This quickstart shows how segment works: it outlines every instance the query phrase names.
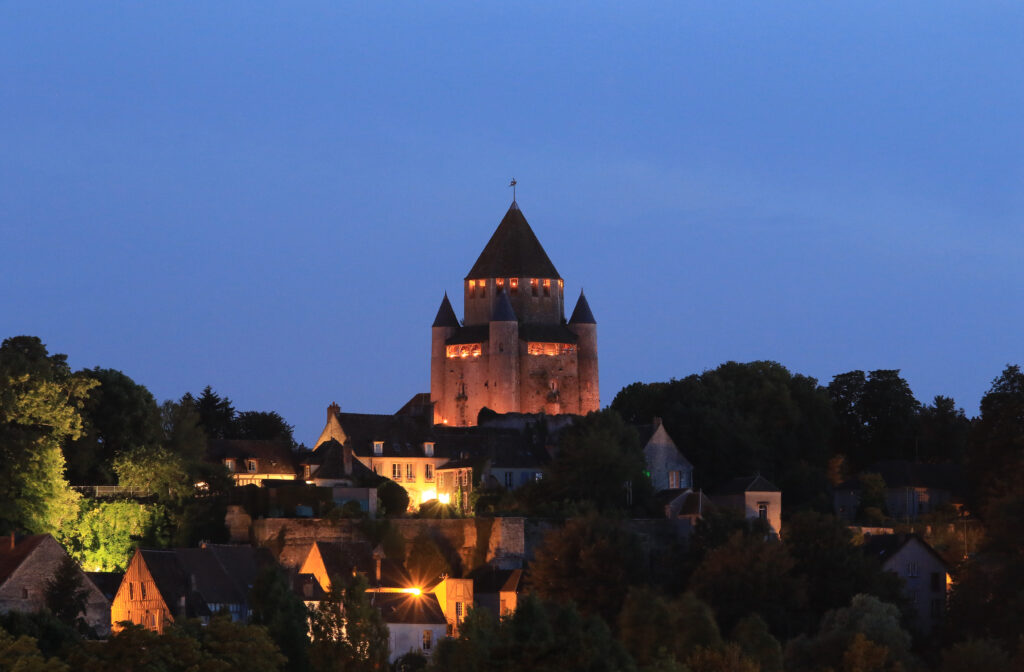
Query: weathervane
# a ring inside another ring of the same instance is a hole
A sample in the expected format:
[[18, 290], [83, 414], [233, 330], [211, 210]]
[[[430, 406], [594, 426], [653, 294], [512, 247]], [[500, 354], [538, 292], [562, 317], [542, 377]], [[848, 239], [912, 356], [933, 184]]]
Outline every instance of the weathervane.
[[515, 178], [513, 177], [511, 181], [509, 186], [513, 188], [513, 202], [517, 201], [516, 200], [516, 188], [517, 182]]

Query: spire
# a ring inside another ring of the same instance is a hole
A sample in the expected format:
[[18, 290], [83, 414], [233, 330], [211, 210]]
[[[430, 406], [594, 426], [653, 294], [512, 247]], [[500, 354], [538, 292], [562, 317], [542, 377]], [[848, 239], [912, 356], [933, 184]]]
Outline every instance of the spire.
[[499, 291], [491, 319], [492, 322], [516, 322], [517, 318], [510, 301], [507, 293], [503, 291]]
[[445, 291], [444, 297], [431, 327], [460, 327], [459, 322]]
[[596, 324], [596, 321], [582, 290], [579, 297], [568, 324]]
[[466, 279], [510, 277], [561, 278], [514, 200], [513, 201], [505, 215], [467, 276]]

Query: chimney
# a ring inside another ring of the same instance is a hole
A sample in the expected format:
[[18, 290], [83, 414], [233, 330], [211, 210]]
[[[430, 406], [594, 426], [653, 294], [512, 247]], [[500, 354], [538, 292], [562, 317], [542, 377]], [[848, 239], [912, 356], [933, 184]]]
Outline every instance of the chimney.
[[350, 445], [347, 441], [343, 446], [343, 452], [344, 472], [346, 476], [352, 476], [353, 460], [352, 450]]
[[340, 413], [340, 406], [336, 402], [332, 402], [327, 409], [327, 421], [329, 422], [336, 414]]

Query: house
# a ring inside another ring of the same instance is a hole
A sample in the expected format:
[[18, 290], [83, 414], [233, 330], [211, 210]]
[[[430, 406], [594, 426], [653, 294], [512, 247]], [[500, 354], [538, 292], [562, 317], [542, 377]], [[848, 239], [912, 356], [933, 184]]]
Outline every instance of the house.
[[433, 407], [433, 423], [455, 426], [474, 426], [483, 407], [502, 413], [584, 414], [600, 409], [596, 321], [582, 290], [569, 320], [565, 319], [564, 282], [514, 200], [464, 280], [464, 321], [459, 320], [445, 292], [431, 329], [431, 378], [430, 397]]
[[638, 427], [648, 470], [654, 491], [687, 489], [693, 486], [692, 476], [693, 466], [684, 456], [666, 430], [660, 418], [654, 417], [652, 424]]
[[759, 518], [766, 521], [774, 534], [778, 535], [781, 530], [781, 508], [782, 494], [780, 489], [760, 475], [733, 478], [715, 491], [710, 498], [713, 503], [723, 508], [738, 512], [748, 519]]
[[915, 534], [867, 535], [863, 545], [864, 552], [880, 562], [883, 570], [895, 573], [903, 580], [905, 594], [915, 611], [914, 627], [923, 634], [931, 633], [944, 620], [948, 589], [951, 582], [948, 565], [932, 547]]
[[[914, 462], [906, 460], [887, 460], [878, 462], [865, 469], [862, 473], [874, 473], [880, 475], [885, 483], [886, 489], [885, 503], [889, 517], [898, 520], [915, 520], [920, 516], [933, 512], [939, 506], [963, 506], [963, 478], [960, 467], [950, 464], [937, 464]], [[837, 486], [834, 492], [834, 508], [838, 518], [851, 522], [856, 518], [861, 496], [861, 485], [859, 479], [852, 479]]]
[[208, 443], [207, 453], [211, 459], [224, 465], [231, 475], [237, 486], [252, 485], [262, 486], [266, 480], [287, 480], [291, 481], [296, 479], [296, 466], [290, 447], [280, 441], [272, 440], [241, 440], [211, 439]]
[[387, 558], [379, 546], [375, 548], [363, 541], [341, 542], [316, 541], [309, 548], [298, 569], [300, 574], [309, 574], [315, 577], [324, 591], [330, 592], [332, 584], [332, 578], [349, 577], [359, 573], [366, 579], [370, 590], [399, 591], [414, 588], [419, 588], [401, 564]]
[[458, 579], [445, 576], [437, 583], [427, 588], [425, 592], [436, 596], [446, 620], [447, 626], [446, 632], [450, 636], [457, 636], [462, 622], [468, 610], [474, 603], [474, 583], [472, 579]]
[[713, 503], [702, 491], [689, 488], [660, 490], [655, 495], [655, 499], [663, 509], [666, 518], [673, 519], [687, 519], [691, 528], [701, 519], [705, 512], [714, 507]]
[[395, 592], [376, 592], [371, 594], [371, 603], [380, 610], [389, 632], [389, 662], [393, 663], [401, 656], [413, 652], [429, 657], [440, 640], [447, 635], [448, 622], [435, 595], [427, 593]]
[[[0, 613], [17, 612], [35, 612], [44, 608], [46, 587], [68, 555], [63, 546], [48, 534], [34, 535], [18, 539], [12, 534], [0, 542]], [[84, 620], [99, 636], [109, 634], [111, 602], [85, 573], [79, 569], [82, 587], [87, 593]]]
[[194, 548], [159, 550], [137, 549], [129, 564], [111, 607], [111, 622], [116, 631], [119, 623], [128, 622], [162, 633], [168, 624], [182, 618], [198, 618], [205, 623], [212, 616], [220, 612], [228, 613], [234, 621], [246, 621], [250, 616], [249, 593], [261, 568], [273, 560], [268, 551], [247, 546], [211, 545]]
[[476, 569], [470, 575], [473, 581], [474, 604], [476, 608], [488, 610], [497, 617], [502, 618], [509, 616], [517, 609], [519, 595], [524, 589], [524, 574], [522, 569], [499, 569], [487, 566]]

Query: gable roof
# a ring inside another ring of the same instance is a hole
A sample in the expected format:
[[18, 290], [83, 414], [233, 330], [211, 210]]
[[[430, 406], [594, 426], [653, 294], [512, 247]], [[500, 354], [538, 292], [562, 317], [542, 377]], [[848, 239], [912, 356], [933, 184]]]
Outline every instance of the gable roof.
[[516, 203], [513, 202], [465, 279], [513, 277], [561, 278]]
[[15, 543], [13, 549], [7, 537], [0, 539], [0, 585], [6, 582], [10, 577], [21, 565], [50, 535], [46, 534], [26, 536]]
[[731, 479], [722, 485], [715, 493], [719, 495], [729, 495], [742, 494], [748, 492], [782, 492], [779, 488], [763, 477], [759, 474], [754, 476], [739, 477]]
[[426, 593], [415, 595], [407, 593], [372, 593], [371, 598], [373, 605], [379, 609], [385, 621], [390, 624], [423, 624], [446, 625], [447, 621], [436, 596], [432, 594]]
[[214, 459], [221, 462], [225, 459], [236, 459], [235, 472], [242, 473], [246, 471], [243, 461], [247, 459], [257, 459], [257, 473], [276, 474], [296, 474], [294, 458], [289, 447], [277, 440], [221, 439], [209, 439], [208, 444], [208, 454]]
[[866, 535], [864, 540], [863, 547], [864, 552], [871, 557], [876, 557], [882, 564], [894, 556], [903, 548], [912, 542], [919, 543], [948, 570], [948, 564], [933, 547], [916, 534], [879, 534], [875, 535]]

